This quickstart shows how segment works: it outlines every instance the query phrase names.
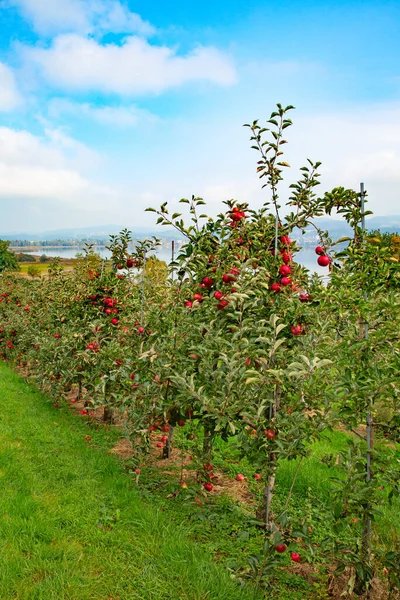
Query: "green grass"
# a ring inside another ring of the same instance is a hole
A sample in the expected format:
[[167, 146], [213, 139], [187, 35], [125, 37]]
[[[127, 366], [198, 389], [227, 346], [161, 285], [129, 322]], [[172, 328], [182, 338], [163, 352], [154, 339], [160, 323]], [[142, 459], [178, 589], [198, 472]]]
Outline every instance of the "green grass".
[[[341, 476], [338, 470], [321, 462], [321, 458], [328, 455], [337, 456], [346, 446], [351, 434], [339, 431], [323, 432], [320, 440], [313, 444], [310, 456], [302, 462], [298, 472], [296, 482], [293, 488], [293, 498], [295, 503], [301, 503], [308, 491], [312, 489], [312, 494], [323, 503], [330, 503], [331, 478]], [[395, 499], [392, 504], [386, 503], [380, 510], [382, 515], [377, 517], [374, 529], [376, 541], [381, 547], [385, 547], [390, 550], [397, 545], [400, 534], [400, 499]], [[287, 494], [293, 481], [298, 461], [283, 461], [278, 473], [277, 482], [283, 494]], [[400, 459], [399, 451], [392, 448], [378, 438], [375, 443], [375, 447], [385, 444], [385, 453], [392, 455], [394, 461]]]
[[27, 274], [29, 267], [35, 266], [33, 267], [37, 268], [40, 273], [47, 273], [49, 267], [48, 263], [33, 262], [31, 263], [19, 263], [19, 268], [20, 266], [19, 272], [22, 273]]
[[[262, 532], [254, 525], [253, 508], [244, 513], [243, 508], [224, 496], [209, 495], [201, 508], [195, 500], [199, 493], [197, 483], [183, 491], [179, 485], [179, 464], [172, 465], [166, 462], [165, 472], [147, 465], [142, 471], [139, 488], [124, 469], [122, 462], [106, 453], [122, 435], [118, 428], [97, 427], [85, 418], [80, 418], [60, 402], [60, 408], [54, 408], [51, 400], [33, 389], [4, 364], [0, 364], [0, 392], [2, 400], [0, 417], [0, 600], [25, 599], [61, 600], [200, 599], [262, 599], [264, 595], [249, 588], [242, 588], [230, 578], [228, 567], [242, 575], [248, 571], [248, 556], [260, 553], [263, 545]], [[330, 477], [338, 475], [337, 469], [321, 462], [323, 455], [335, 455], [344, 448], [349, 437], [344, 431], [325, 432], [299, 468], [288, 509], [289, 522], [296, 529], [307, 523], [313, 524], [312, 541], [318, 544], [329, 532], [323, 508], [330, 500]], [[289, 600], [320, 599], [324, 584], [324, 575], [311, 584], [290, 569], [290, 558], [286, 555], [281, 557], [283, 570], [278, 569], [266, 586], [265, 597]], [[213, 464], [233, 478], [239, 471], [244, 473], [252, 491], [260, 498], [261, 486], [252, 479], [254, 468], [246, 461], [239, 462], [234, 440], [217, 443]], [[400, 529], [400, 502], [386, 506], [374, 529], [379, 545], [389, 549], [397, 546]], [[285, 504], [297, 466], [297, 461], [282, 461], [278, 473], [274, 505], [277, 515]], [[313, 556], [300, 547], [303, 558], [318, 565], [324, 564], [324, 555]], [[176, 443], [186, 445], [183, 431], [178, 431]], [[387, 448], [395, 460], [399, 450]]]
[[[49, 265], [51, 263], [42, 263], [37, 261], [30, 263], [19, 263], [19, 271], [16, 272], [24, 275], [28, 274], [28, 269], [33, 266], [37, 269], [40, 275], [45, 275], [48, 273]], [[76, 261], [73, 259], [63, 259], [61, 263], [61, 267], [65, 269], [70, 268], [74, 266]]]
[[[92, 600], [99, 599], [128, 600], [199, 599], [218, 600], [255, 599], [263, 597], [248, 589], [240, 588], [230, 577], [229, 572], [214, 562], [206, 546], [200, 546], [187, 537], [185, 527], [178, 519], [170, 520], [168, 516], [140, 496], [131, 477], [125, 473], [119, 461], [105, 452], [115, 440], [116, 433], [103, 428], [95, 429], [65, 408], [55, 409], [49, 400], [27, 384], [6, 366], [0, 363], [0, 490], [0, 600]], [[91, 441], [84, 440], [89, 433]]]

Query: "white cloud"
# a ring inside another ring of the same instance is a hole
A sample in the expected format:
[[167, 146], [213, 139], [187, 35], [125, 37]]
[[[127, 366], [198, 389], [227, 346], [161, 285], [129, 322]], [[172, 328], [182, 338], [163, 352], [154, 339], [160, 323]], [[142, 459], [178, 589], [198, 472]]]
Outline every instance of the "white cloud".
[[110, 188], [90, 179], [85, 175], [83, 167], [92, 166], [94, 153], [83, 145], [57, 130], [47, 130], [44, 137], [35, 136], [26, 131], [18, 131], [5, 127], [0, 127], [0, 198], [49, 199], [56, 203], [61, 201], [67, 207], [80, 207], [83, 201], [86, 206], [101, 208], [104, 203], [108, 204], [115, 192]]
[[400, 103], [386, 103], [379, 105], [359, 106], [355, 109], [344, 110], [340, 113], [333, 112], [312, 116], [300, 117], [293, 127], [294, 149], [297, 154], [305, 146], [311, 150], [314, 158], [322, 161], [321, 171], [323, 175], [322, 180], [330, 185], [344, 185], [358, 189], [359, 182], [364, 181], [369, 192], [371, 208], [378, 214], [399, 212], [400, 154]]
[[6, 65], [0, 62], [0, 112], [6, 112], [12, 110], [21, 104], [22, 100], [17, 88], [13, 71]]
[[126, 38], [122, 45], [110, 44], [102, 45], [95, 40], [86, 38], [75, 34], [65, 34], [57, 37], [50, 48], [23, 48], [23, 55], [38, 66], [47, 80], [55, 86], [70, 90], [93, 90], [130, 96], [151, 93], [159, 93], [169, 88], [173, 88], [192, 81], [207, 81], [223, 85], [233, 84], [236, 80], [235, 69], [229, 57], [212, 47], [199, 47], [186, 56], [178, 56], [174, 50], [164, 46], [156, 46], [149, 44], [146, 40], [133, 36]]
[[158, 121], [157, 117], [146, 110], [133, 106], [95, 106], [88, 103], [82, 103], [82, 104], [65, 99], [60, 98], [56, 98], [49, 102], [49, 116], [52, 118], [59, 118], [64, 115], [87, 119], [88, 118], [105, 125], [114, 126], [123, 128], [128, 127], [133, 127], [142, 123], [153, 123]]
[[[322, 196], [325, 191], [341, 185], [358, 190], [360, 182], [364, 181], [368, 194], [368, 208], [377, 215], [400, 214], [400, 104], [387, 104], [344, 109], [340, 111], [307, 113], [298, 109], [292, 112], [293, 127], [285, 130], [285, 137], [288, 141], [285, 151], [285, 158], [293, 168], [285, 170], [284, 180], [280, 186], [280, 200], [283, 206], [292, 192], [288, 186], [300, 177], [299, 167], [305, 165], [307, 158], [322, 161], [320, 180], [322, 184], [314, 189], [317, 194]], [[177, 119], [166, 132], [164, 122], [157, 147], [157, 178], [152, 177], [151, 164], [143, 160], [137, 164], [137, 171], [133, 174], [127, 173], [124, 183], [128, 185], [128, 176], [135, 184], [135, 192], [147, 191], [156, 195], [160, 202], [175, 200], [171, 203], [171, 209], [180, 209], [178, 202], [180, 197], [189, 197], [193, 194], [203, 196], [208, 205], [207, 209], [214, 215], [221, 210], [223, 200], [231, 198], [249, 202], [253, 208], [258, 208], [269, 198], [268, 190], [261, 190], [262, 181], [258, 179], [256, 172], [257, 153], [250, 149], [249, 131], [240, 127], [243, 120], [243, 108], [228, 108], [229, 112], [218, 120], [202, 118], [190, 122]], [[259, 117], [261, 125], [274, 106], [267, 108], [266, 114], [250, 114], [250, 118]]]
[[137, 33], [141, 35], [151, 35], [155, 29], [147, 22], [142, 20], [140, 16], [130, 11], [126, 5], [117, 0], [9, 0], [10, 4], [16, 6], [28, 20], [32, 22], [36, 31], [43, 35], [49, 35], [61, 32], [100, 33], [104, 32], [123, 33]]

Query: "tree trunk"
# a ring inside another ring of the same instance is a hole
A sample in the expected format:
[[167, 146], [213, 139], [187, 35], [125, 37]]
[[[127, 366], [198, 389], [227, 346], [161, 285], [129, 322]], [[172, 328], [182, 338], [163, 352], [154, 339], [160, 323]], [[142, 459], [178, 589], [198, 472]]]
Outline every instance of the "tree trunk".
[[214, 426], [212, 425], [205, 425], [204, 428], [203, 452], [203, 459], [206, 461], [211, 462], [212, 459], [213, 443], [215, 435]]
[[165, 446], [164, 446], [162, 458], [167, 459], [171, 458], [172, 446], [172, 442], [174, 430], [174, 428], [170, 424], [168, 434], [168, 439]]
[[[368, 505], [364, 507], [365, 509], [365, 513], [363, 527], [361, 549], [361, 558], [362, 564], [368, 568], [370, 561], [371, 524], [371, 520], [369, 513], [370, 506]], [[369, 482], [372, 477], [371, 467], [372, 463], [372, 453], [374, 445], [373, 432], [373, 423], [371, 411], [369, 411], [367, 415], [367, 426], [366, 430], [367, 436], [367, 456], [366, 481]], [[363, 594], [366, 590], [366, 582], [357, 576], [355, 586], [355, 590], [357, 594]], [[369, 592], [367, 589], [367, 598], [369, 598]]]
[[113, 424], [114, 422], [114, 416], [113, 411], [108, 405], [104, 406], [103, 421], [108, 424]]
[[[257, 509], [256, 514], [258, 519], [264, 522], [265, 528], [268, 531], [272, 529], [273, 524], [271, 508], [275, 484], [277, 463], [276, 455], [273, 453], [268, 454], [268, 480], [264, 492], [262, 505]], [[274, 391], [273, 400], [270, 405], [269, 410], [269, 419], [272, 426], [280, 408], [282, 389], [280, 384], [276, 384]]]

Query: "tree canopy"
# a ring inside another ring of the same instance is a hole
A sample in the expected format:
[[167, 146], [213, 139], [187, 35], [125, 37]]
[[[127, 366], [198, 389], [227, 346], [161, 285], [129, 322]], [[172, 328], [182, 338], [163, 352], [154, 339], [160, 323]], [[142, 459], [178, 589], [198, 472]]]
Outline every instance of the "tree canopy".
[[10, 242], [2, 240], [0, 240], [0, 271], [11, 270], [19, 270], [18, 260], [15, 254], [11, 251], [9, 249]]

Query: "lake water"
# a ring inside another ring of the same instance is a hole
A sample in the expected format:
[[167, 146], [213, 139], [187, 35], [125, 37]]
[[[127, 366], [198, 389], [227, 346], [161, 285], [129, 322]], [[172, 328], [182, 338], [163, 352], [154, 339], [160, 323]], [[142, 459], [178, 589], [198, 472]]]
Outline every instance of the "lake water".
[[[329, 272], [327, 268], [320, 267], [317, 263], [317, 256], [313, 248], [305, 248], [296, 254], [296, 261], [305, 267], [311, 272], [315, 272], [320, 275], [327, 276]], [[57, 256], [61, 258], [74, 258], [78, 252], [82, 252], [82, 249], [75, 247], [67, 247], [53, 248], [43, 247], [38, 250], [32, 251], [23, 251], [27, 254], [40, 255], [45, 254], [53, 257]], [[171, 260], [171, 249], [165, 248], [161, 248], [156, 254], [159, 259], [169, 263]], [[95, 250], [103, 258], [109, 258], [111, 254], [110, 251], [105, 248], [99, 248]]]

